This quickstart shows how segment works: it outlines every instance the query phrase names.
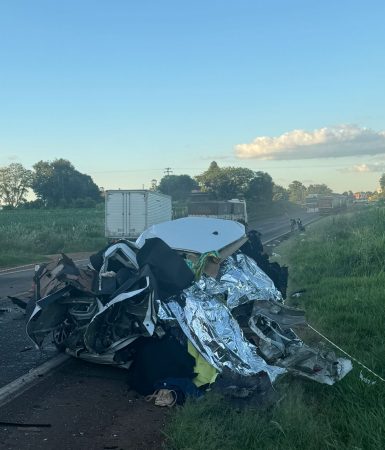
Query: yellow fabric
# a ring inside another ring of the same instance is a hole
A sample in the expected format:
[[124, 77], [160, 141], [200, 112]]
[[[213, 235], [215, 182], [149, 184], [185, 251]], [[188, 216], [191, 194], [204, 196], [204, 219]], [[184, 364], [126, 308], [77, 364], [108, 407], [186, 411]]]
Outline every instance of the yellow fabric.
[[218, 374], [217, 370], [212, 366], [205, 360], [191, 343], [192, 342], [188, 341], [188, 353], [195, 358], [195, 362], [194, 371], [197, 375], [193, 380], [194, 384], [198, 387], [215, 382], [216, 378]]

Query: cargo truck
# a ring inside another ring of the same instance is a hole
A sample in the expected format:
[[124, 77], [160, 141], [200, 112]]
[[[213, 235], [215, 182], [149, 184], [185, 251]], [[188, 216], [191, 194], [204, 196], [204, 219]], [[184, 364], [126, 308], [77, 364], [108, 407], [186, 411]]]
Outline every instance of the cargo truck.
[[145, 190], [122, 190], [105, 190], [105, 236], [110, 239], [135, 239], [146, 229], [153, 225], [162, 222], [172, 220], [172, 201], [171, 197], [157, 192]]
[[344, 195], [336, 194], [331, 194], [327, 195], [321, 194], [311, 194], [306, 197], [305, 201], [306, 211], [309, 213], [319, 212], [320, 215], [326, 215], [340, 212], [348, 207], [350, 203], [348, 197]]
[[214, 200], [202, 200], [190, 201], [188, 205], [188, 216], [199, 216], [212, 218], [227, 219], [244, 222], [247, 223], [247, 215], [246, 204], [245, 200], [233, 199], [231, 200], [222, 201]]

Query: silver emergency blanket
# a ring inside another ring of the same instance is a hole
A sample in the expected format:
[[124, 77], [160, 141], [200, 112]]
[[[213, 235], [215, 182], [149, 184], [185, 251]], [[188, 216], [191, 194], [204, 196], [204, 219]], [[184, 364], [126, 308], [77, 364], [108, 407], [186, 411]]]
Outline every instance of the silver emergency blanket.
[[217, 293], [226, 291], [227, 299], [227, 307], [231, 310], [247, 302], [258, 300], [272, 300], [282, 302], [282, 295], [276, 288], [272, 280], [258, 266], [253, 259], [242, 253], [238, 253], [227, 258], [222, 262], [219, 274], [219, 281], [213, 280], [206, 282], [206, 293]]
[[221, 295], [211, 295], [203, 290], [196, 282], [192, 287], [185, 289], [179, 298], [175, 297], [168, 299], [166, 303], [162, 303], [158, 312], [158, 317], [162, 320], [171, 320], [175, 318], [184, 333], [204, 358], [220, 372], [226, 367], [241, 375], [248, 376], [262, 372], [266, 372], [272, 382], [281, 374], [287, 372], [284, 368], [269, 366], [257, 353], [257, 348], [246, 340], [240, 327], [225, 304]]
[[[164, 302], [158, 302], [158, 318], [164, 321], [173, 321], [175, 325], [180, 327], [202, 356], [220, 372], [226, 367], [240, 375], [248, 376], [265, 371], [272, 382], [280, 375], [287, 371], [307, 377], [321, 383], [332, 384], [345, 376], [351, 369], [350, 361], [306, 346], [290, 327], [294, 325], [307, 325], [303, 311], [285, 306], [280, 292], [276, 289], [272, 281], [257, 265], [252, 259], [239, 252], [223, 261], [217, 280], [204, 275], [191, 287], [183, 291], [180, 297], [173, 297]], [[253, 301], [252, 311], [248, 323], [241, 326], [231, 312], [234, 308]], [[258, 349], [263, 358], [257, 352], [257, 347], [246, 338], [244, 333], [258, 343]]]

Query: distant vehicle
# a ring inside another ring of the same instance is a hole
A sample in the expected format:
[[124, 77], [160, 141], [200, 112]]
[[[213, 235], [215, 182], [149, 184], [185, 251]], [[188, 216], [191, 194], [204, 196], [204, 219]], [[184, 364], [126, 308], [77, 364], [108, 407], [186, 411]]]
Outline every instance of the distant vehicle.
[[305, 201], [306, 211], [309, 213], [315, 213], [319, 212], [319, 204], [318, 202], [319, 194], [311, 194], [307, 196], [306, 195]]
[[322, 215], [326, 215], [341, 211], [341, 210], [346, 209], [348, 204], [348, 200], [347, 196], [338, 194], [323, 195], [319, 194], [312, 194], [307, 196], [305, 200], [307, 212], [311, 213], [313, 212], [317, 212]]
[[197, 216], [223, 219], [227, 219], [244, 222], [242, 223], [247, 224], [247, 212], [245, 200], [234, 199], [225, 201], [209, 200], [203, 200], [191, 201], [188, 205], [188, 216]]
[[155, 224], [171, 220], [172, 216], [172, 201], [170, 196], [153, 191], [143, 190], [107, 190], [105, 193], [105, 236], [110, 239], [135, 239], [146, 229]]

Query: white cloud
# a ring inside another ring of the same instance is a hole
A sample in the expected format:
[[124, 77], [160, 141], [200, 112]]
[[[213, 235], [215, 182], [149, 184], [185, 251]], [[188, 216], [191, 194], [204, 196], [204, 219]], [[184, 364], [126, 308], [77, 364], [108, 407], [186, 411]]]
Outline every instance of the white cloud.
[[368, 128], [363, 128], [356, 125], [341, 125], [333, 127], [324, 127], [310, 132], [302, 130], [294, 130], [283, 134], [277, 137], [272, 137], [262, 136], [258, 137], [248, 144], [239, 144], [235, 146], [235, 153], [238, 158], [246, 159], [247, 158], [273, 160], [283, 160], [359, 156], [360, 155], [370, 155], [385, 154], [385, 131], [377, 132]]
[[352, 166], [352, 167], [340, 169], [340, 172], [345, 173], [371, 173], [376, 172], [381, 173], [385, 173], [385, 163], [381, 162], [381, 163], [377, 162], [376, 163], [370, 164], [361, 164]]

